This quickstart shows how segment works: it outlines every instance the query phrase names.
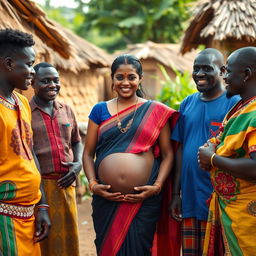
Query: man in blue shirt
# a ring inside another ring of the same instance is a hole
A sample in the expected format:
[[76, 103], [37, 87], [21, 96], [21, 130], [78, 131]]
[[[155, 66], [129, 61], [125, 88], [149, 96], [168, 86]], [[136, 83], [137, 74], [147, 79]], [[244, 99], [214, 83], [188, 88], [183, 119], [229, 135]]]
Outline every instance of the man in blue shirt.
[[188, 255], [201, 256], [202, 254], [204, 238], [208, 213], [208, 207], [206, 202], [213, 190], [210, 180], [209, 173], [201, 170], [198, 164], [197, 156], [198, 148], [206, 142], [209, 138], [218, 134], [221, 123], [225, 115], [240, 98], [236, 96], [227, 99], [225, 88], [220, 77], [223, 66], [223, 56], [217, 49], [209, 48], [200, 52], [197, 56], [194, 62], [193, 71], [192, 75], [197, 87], [198, 92], [191, 95], [184, 99], [180, 107], [180, 117], [172, 135], [172, 139], [180, 143], [176, 156], [176, 161], [174, 179], [173, 195], [170, 207], [172, 217], [182, 222], [182, 247], [183, 255], [188, 256]]

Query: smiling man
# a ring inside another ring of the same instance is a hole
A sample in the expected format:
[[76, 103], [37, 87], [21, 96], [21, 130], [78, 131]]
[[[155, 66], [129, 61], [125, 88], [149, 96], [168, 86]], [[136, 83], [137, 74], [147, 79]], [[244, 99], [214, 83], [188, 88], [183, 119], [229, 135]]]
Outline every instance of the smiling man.
[[240, 99], [236, 96], [228, 99], [220, 77], [223, 64], [223, 55], [215, 49], [209, 48], [200, 52], [195, 59], [193, 69], [193, 78], [197, 87], [198, 92], [189, 96], [181, 103], [180, 110], [180, 117], [172, 135], [172, 139], [179, 142], [180, 144], [176, 157], [173, 197], [170, 206], [170, 210], [173, 217], [177, 220], [182, 221], [182, 245], [183, 255], [202, 255], [203, 244], [208, 214], [208, 207], [206, 203], [213, 189], [210, 180], [210, 174], [200, 169], [197, 158], [198, 148], [210, 138], [218, 134], [221, 123], [228, 110]]
[[[32, 142], [31, 115], [29, 104], [26, 98], [13, 89], [27, 90], [30, 85], [35, 72], [33, 68], [33, 64], [35, 60], [35, 53], [33, 46], [35, 43], [31, 35], [17, 30], [5, 29], [0, 31], [0, 255], [31, 255], [36, 256], [40, 255], [39, 241], [46, 238], [50, 225], [45, 198], [40, 192], [40, 175], [33, 157]], [[38, 209], [34, 216], [34, 209], [37, 204]]]
[[76, 178], [81, 169], [82, 151], [78, 127], [74, 114], [70, 107], [55, 100], [59, 92], [61, 86], [58, 71], [51, 64], [45, 63], [39, 63], [34, 68], [36, 73], [32, 84], [35, 94], [30, 103], [32, 111], [32, 126], [34, 134], [33, 138], [34, 144], [34, 149], [40, 164], [43, 184], [50, 208], [49, 213], [52, 223], [52, 228], [48, 239], [41, 244], [42, 255], [49, 256], [49, 255], [60, 256], [70, 255], [79, 256], [77, 217], [77, 211], [75, 197], [75, 189], [73, 185]]
[[256, 47], [245, 47], [235, 51], [228, 57], [226, 69], [226, 73], [224, 79], [227, 85], [227, 91], [229, 95], [241, 95], [241, 100], [228, 113], [223, 121], [223, 133], [210, 141], [215, 144], [208, 143], [209, 147], [205, 145], [200, 147], [198, 155], [202, 169], [210, 172], [214, 191], [211, 198], [209, 216], [209, 221], [207, 224], [207, 230], [205, 238], [204, 255], [231, 255], [235, 256], [250, 255], [256, 255], [255, 237], [256, 215], [256, 140]]

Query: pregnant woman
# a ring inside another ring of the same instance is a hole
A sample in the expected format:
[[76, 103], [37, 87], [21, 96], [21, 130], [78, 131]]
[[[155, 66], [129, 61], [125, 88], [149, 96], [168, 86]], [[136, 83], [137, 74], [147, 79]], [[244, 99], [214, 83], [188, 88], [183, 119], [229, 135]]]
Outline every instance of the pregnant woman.
[[[121, 55], [115, 59], [111, 67], [111, 75], [114, 89], [118, 97], [109, 101], [96, 104], [89, 115], [89, 119], [87, 135], [83, 158], [83, 165], [93, 196], [92, 206], [94, 210], [92, 214], [96, 236], [95, 242], [98, 255], [105, 256], [124, 255], [142, 256], [151, 255], [151, 251], [156, 224], [160, 215], [161, 189], [171, 169], [173, 161], [173, 151], [170, 142], [170, 122], [177, 112], [160, 103], [142, 98], [141, 84], [143, 73], [140, 61], [132, 55]], [[95, 153], [96, 158], [94, 163]]]

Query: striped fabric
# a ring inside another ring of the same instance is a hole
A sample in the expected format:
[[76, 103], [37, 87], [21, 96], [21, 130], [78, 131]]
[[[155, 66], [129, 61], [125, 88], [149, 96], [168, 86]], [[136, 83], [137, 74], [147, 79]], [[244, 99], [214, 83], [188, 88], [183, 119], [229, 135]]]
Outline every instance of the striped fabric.
[[2, 243], [0, 247], [1, 248], [2, 248], [3, 255], [14, 256], [18, 254], [17, 250], [15, 233], [14, 226], [13, 222], [11, 217], [2, 215], [0, 215], [0, 223], [1, 237]]
[[68, 105], [55, 101], [53, 115], [51, 116], [44, 112], [35, 102], [33, 98], [30, 102], [32, 113], [32, 126], [34, 134], [33, 140], [34, 144], [34, 149], [40, 164], [41, 172], [44, 176], [45, 175], [55, 172], [60, 173], [64, 173], [68, 171], [67, 167], [62, 165], [62, 162], [73, 162], [73, 153], [71, 149], [71, 145], [81, 140], [77, 123], [74, 114], [72, 110]]

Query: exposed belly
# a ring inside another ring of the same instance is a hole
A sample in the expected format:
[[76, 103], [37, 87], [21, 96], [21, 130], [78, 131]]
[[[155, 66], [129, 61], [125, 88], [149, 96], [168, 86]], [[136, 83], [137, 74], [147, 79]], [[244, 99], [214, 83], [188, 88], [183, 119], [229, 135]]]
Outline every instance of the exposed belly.
[[122, 194], [133, 193], [135, 192], [134, 189], [135, 186], [141, 186], [146, 184], [150, 176], [153, 165], [154, 158], [151, 150], [147, 152], [139, 153], [140, 154], [122, 153], [115, 153], [110, 155], [103, 159], [99, 166], [98, 173], [100, 179], [104, 184], [111, 185], [111, 192], [121, 192]]

